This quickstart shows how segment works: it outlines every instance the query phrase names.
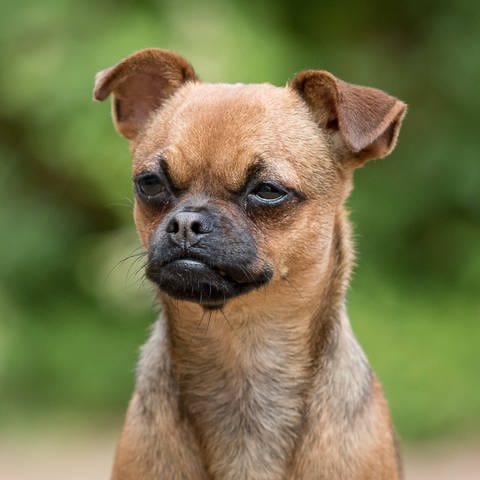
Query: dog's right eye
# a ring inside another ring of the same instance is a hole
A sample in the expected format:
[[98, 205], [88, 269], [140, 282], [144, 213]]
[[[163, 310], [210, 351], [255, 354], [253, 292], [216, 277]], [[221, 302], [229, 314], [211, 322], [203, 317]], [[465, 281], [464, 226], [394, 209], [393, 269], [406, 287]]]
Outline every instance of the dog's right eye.
[[261, 182], [250, 192], [249, 197], [250, 203], [252, 203], [259, 206], [264, 205], [276, 205], [280, 203], [289, 198], [289, 194], [284, 188], [277, 184], [272, 182]]
[[154, 173], [147, 173], [149, 174], [144, 174], [136, 178], [135, 181], [136, 188], [138, 193], [148, 199], [152, 199], [163, 193], [165, 189], [164, 184], [161, 178], [158, 174]]

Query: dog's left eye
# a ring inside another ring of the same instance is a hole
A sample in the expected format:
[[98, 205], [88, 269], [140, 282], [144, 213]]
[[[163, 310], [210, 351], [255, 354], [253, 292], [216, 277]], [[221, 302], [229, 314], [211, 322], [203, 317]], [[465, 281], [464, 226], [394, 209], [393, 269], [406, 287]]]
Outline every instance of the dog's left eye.
[[136, 186], [139, 193], [148, 198], [152, 198], [162, 193], [165, 189], [162, 180], [158, 174], [154, 173], [148, 173], [150, 174], [145, 174], [137, 178], [135, 181]]
[[259, 201], [265, 204], [273, 204], [278, 203], [284, 199], [287, 195], [287, 192], [281, 188], [281, 187], [271, 183], [263, 182], [256, 186], [256, 187], [251, 193], [255, 198], [255, 200]]

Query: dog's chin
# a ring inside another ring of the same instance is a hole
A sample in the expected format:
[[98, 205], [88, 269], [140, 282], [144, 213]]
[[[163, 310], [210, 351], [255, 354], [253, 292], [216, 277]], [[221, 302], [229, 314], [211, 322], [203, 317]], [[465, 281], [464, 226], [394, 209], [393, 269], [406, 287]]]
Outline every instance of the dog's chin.
[[272, 272], [270, 268], [265, 268], [260, 272], [250, 272], [246, 268], [210, 266], [201, 261], [193, 259], [179, 259], [160, 265], [155, 262], [150, 262], [146, 267], [146, 276], [164, 292], [175, 299], [184, 300], [199, 304], [206, 309], [221, 309], [229, 299], [245, 294], [268, 283], [272, 277]]

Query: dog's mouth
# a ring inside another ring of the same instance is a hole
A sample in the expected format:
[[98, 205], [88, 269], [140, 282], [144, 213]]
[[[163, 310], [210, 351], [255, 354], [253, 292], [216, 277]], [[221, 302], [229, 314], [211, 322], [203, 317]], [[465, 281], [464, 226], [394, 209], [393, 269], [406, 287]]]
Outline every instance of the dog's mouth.
[[272, 278], [272, 270], [266, 266], [259, 272], [253, 270], [251, 266], [241, 265], [227, 265], [208, 263], [202, 259], [192, 258], [178, 258], [164, 263], [149, 261], [146, 270], [146, 275], [152, 281], [163, 291], [172, 297], [178, 299], [191, 301], [199, 304], [208, 309], [222, 308], [229, 298], [244, 294], [265, 284]]

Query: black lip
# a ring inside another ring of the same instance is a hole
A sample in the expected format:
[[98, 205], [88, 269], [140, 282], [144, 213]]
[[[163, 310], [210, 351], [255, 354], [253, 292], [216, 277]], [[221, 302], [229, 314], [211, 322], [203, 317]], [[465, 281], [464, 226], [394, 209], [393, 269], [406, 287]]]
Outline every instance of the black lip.
[[198, 260], [192, 259], [186, 258], [188, 259], [183, 259], [175, 260], [169, 263], [174, 264], [179, 268], [183, 268], [195, 271], [205, 271], [205, 269], [209, 269], [209, 268], [205, 263]]
[[147, 277], [156, 284], [163, 291], [174, 298], [191, 301], [200, 304], [206, 308], [221, 308], [228, 299], [246, 293], [267, 283], [272, 277], [271, 269], [267, 268], [259, 274], [245, 274], [246, 268], [233, 267], [229, 268], [222, 265], [210, 265], [201, 260], [194, 258], [178, 258], [166, 263], [159, 264], [154, 261], [149, 262], [146, 269]]
[[219, 277], [223, 276], [220, 274], [221, 270], [209, 266], [205, 263], [199, 260], [188, 258], [180, 259], [174, 260], [164, 265], [164, 268], [168, 268], [173, 269], [179, 274], [185, 274], [188, 278], [188, 276], [197, 275], [204, 277], [204, 280], [215, 280]]

